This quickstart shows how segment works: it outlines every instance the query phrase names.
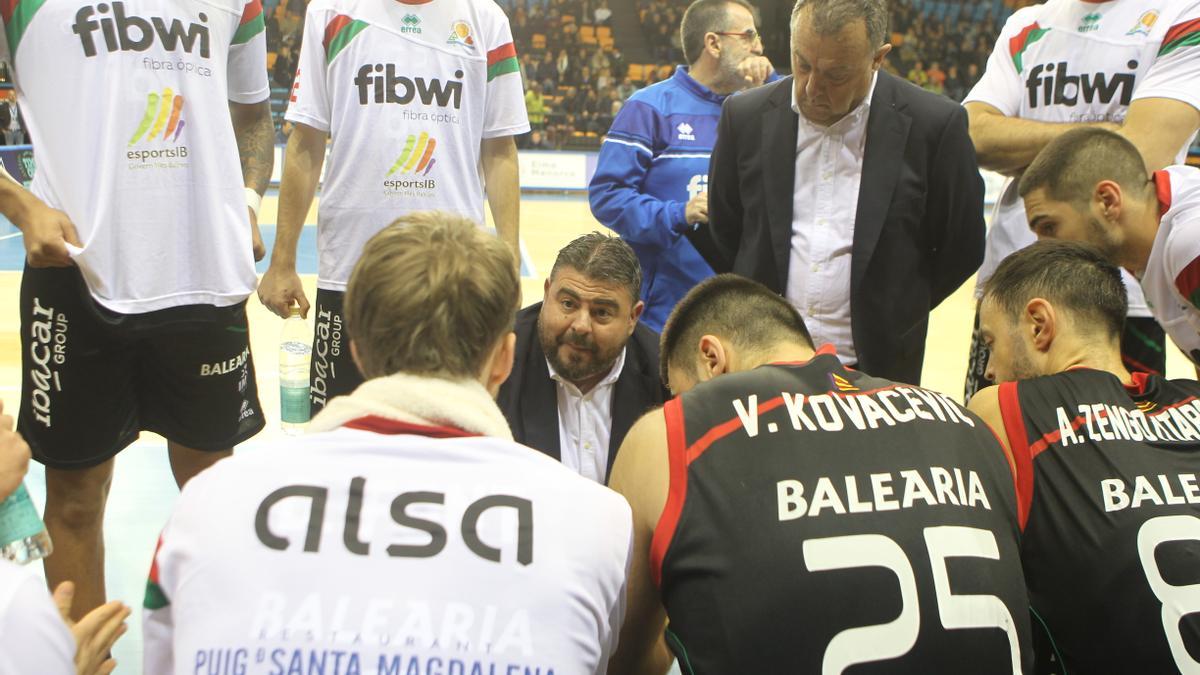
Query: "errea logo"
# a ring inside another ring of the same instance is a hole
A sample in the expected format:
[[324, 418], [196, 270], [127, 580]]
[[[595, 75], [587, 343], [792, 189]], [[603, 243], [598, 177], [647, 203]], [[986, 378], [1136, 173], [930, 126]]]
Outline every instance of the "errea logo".
[[677, 125], [678, 136], [678, 140], [683, 140], [692, 141], [696, 140], [694, 134], [694, 130], [692, 126], [685, 122], [684, 122]]

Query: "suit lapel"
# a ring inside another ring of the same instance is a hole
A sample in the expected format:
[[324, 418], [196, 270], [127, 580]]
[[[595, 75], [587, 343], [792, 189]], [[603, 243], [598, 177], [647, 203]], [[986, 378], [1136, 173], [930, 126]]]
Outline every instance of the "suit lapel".
[[529, 362], [525, 369], [526, 377], [522, 387], [521, 416], [525, 432], [526, 444], [541, 451], [557, 460], [561, 460], [561, 454], [557, 397], [557, 384], [550, 376], [549, 368], [537, 334], [535, 323], [528, 356]]
[[851, 295], [859, 288], [878, 241], [901, 170], [911, 119], [904, 111], [906, 107], [897, 95], [897, 87], [904, 86], [885, 72], [880, 72], [869, 113], [866, 146], [856, 214], [852, 254]]
[[769, 99], [768, 107], [763, 116], [761, 145], [764, 159], [763, 181], [767, 215], [776, 269], [780, 281], [779, 292], [785, 291], [790, 252], [792, 232], [792, 196], [794, 192], [794, 182], [798, 116], [791, 108], [792, 78], [788, 77], [779, 82]]

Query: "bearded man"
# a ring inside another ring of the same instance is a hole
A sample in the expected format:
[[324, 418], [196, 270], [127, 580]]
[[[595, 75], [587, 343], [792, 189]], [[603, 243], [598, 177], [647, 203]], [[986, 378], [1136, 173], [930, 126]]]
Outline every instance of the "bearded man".
[[580, 474], [605, 484], [618, 449], [631, 425], [648, 410], [670, 398], [658, 375], [658, 334], [638, 322], [646, 305], [638, 298], [643, 276], [634, 250], [621, 239], [594, 232], [575, 239], [560, 251], [545, 285], [543, 301], [518, 312], [516, 322], [516, 353], [513, 372], [501, 388], [497, 399], [517, 441], [546, 453]]

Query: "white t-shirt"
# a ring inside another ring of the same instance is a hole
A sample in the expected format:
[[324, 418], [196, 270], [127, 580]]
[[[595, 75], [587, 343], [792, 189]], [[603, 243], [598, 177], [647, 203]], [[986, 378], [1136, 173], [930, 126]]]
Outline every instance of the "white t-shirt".
[[[1133, 100], [1149, 98], [1168, 98], [1182, 101], [1200, 109], [1200, 44], [1195, 44], [1196, 33], [1200, 28], [1200, 3], [1195, 0], [1171, 0], [1162, 4], [1136, 0], [1093, 2], [1085, 0], [1054, 0], [1021, 9], [1009, 18], [988, 61], [984, 75], [963, 102], [989, 103], [1006, 116], [1052, 123], [1121, 122]], [[977, 295], [1003, 258], [1036, 240], [1028, 226], [1023, 203], [1017, 193], [1018, 178], [1008, 179], [993, 211], [984, 261], [977, 275]], [[1149, 311], [1133, 278], [1126, 274], [1131, 316], [1149, 316]], [[1179, 161], [1186, 157], [1186, 143], [1180, 150]]]
[[0, 35], [0, 57], [14, 64], [14, 82], [38, 164], [30, 190], [43, 201], [68, 213], [84, 246], [72, 254], [97, 302], [118, 313], [139, 313], [190, 304], [232, 305], [247, 298], [256, 283], [241, 165], [227, 102], [258, 103], [269, 97], [261, 0], [129, 0], [96, 4], [77, 0], [3, 2], [4, 33]]
[[429, 0], [422, 2], [366, 0], [314, 0], [308, 8], [297, 76], [286, 118], [330, 133], [331, 145], [318, 214], [319, 288], [343, 290], [366, 241], [394, 219], [409, 212], [434, 209], [450, 211], [485, 223], [480, 140], [523, 133], [529, 130], [519, 69], [508, 20], [493, 0]]
[[604, 674], [621, 625], [632, 531], [631, 511], [620, 495], [575, 474], [544, 454], [507, 440], [461, 436], [459, 431], [368, 419], [332, 431], [312, 434], [222, 461], [187, 484], [159, 542], [147, 594], [145, 620], [145, 672], [160, 675], [192, 673], [217, 660], [259, 668], [248, 672], [286, 672], [297, 662], [304, 673], [312, 659], [341, 662], [341, 672], [388, 673], [554, 672], [558, 675]]
[[1141, 283], [1155, 318], [1180, 349], [1200, 366], [1200, 169], [1184, 166], [1172, 166], [1154, 175], [1161, 215], [1159, 227]]
[[76, 671], [74, 660], [76, 649], [74, 638], [59, 615], [48, 593], [43, 579], [30, 571], [0, 558], [0, 675], [73, 675]]

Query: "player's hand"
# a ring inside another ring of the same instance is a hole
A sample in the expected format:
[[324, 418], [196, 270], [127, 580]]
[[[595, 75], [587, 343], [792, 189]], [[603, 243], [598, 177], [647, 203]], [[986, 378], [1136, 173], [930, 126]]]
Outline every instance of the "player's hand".
[[685, 217], [689, 225], [696, 224], [708, 224], [708, 196], [706, 191], [698, 194], [689, 200], [685, 208]]
[[67, 251], [66, 244], [82, 247], [77, 231], [73, 223], [65, 213], [38, 202], [29, 206], [18, 225], [22, 231], [28, 262], [31, 267], [66, 267], [74, 264]]
[[258, 287], [258, 296], [263, 305], [282, 318], [288, 318], [291, 306], [295, 303], [299, 305], [301, 316], [306, 318], [310, 305], [307, 299], [299, 276], [293, 268], [288, 269], [272, 264], [265, 273]]
[[266, 255], [266, 249], [262, 239], [261, 232], [258, 224], [257, 217], [253, 210], [248, 208], [251, 226], [252, 236], [252, 249], [254, 260], [257, 262], [263, 260]]
[[76, 623], [71, 620], [70, 615], [75, 590], [72, 582], [63, 582], [53, 591], [53, 598], [62, 618], [73, 634], [76, 644], [75, 662], [77, 675], [106, 675], [113, 672], [117, 664], [110, 654], [113, 645], [129, 629], [125, 623], [131, 612], [130, 608], [118, 601], [112, 601], [93, 610]]
[[26, 473], [30, 457], [30, 451], [29, 447], [20, 434], [14, 431], [14, 421], [12, 417], [3, 413], [3, 403], [0, 401], [0, 500], [6, 499], [20, 485]]
[[761, 85], [774, 69], [769, 60], [763, 56], [751, 56], [740, 63], [737, 67], [737, 72], [742, 78], [747, 87], [755, 87]]

